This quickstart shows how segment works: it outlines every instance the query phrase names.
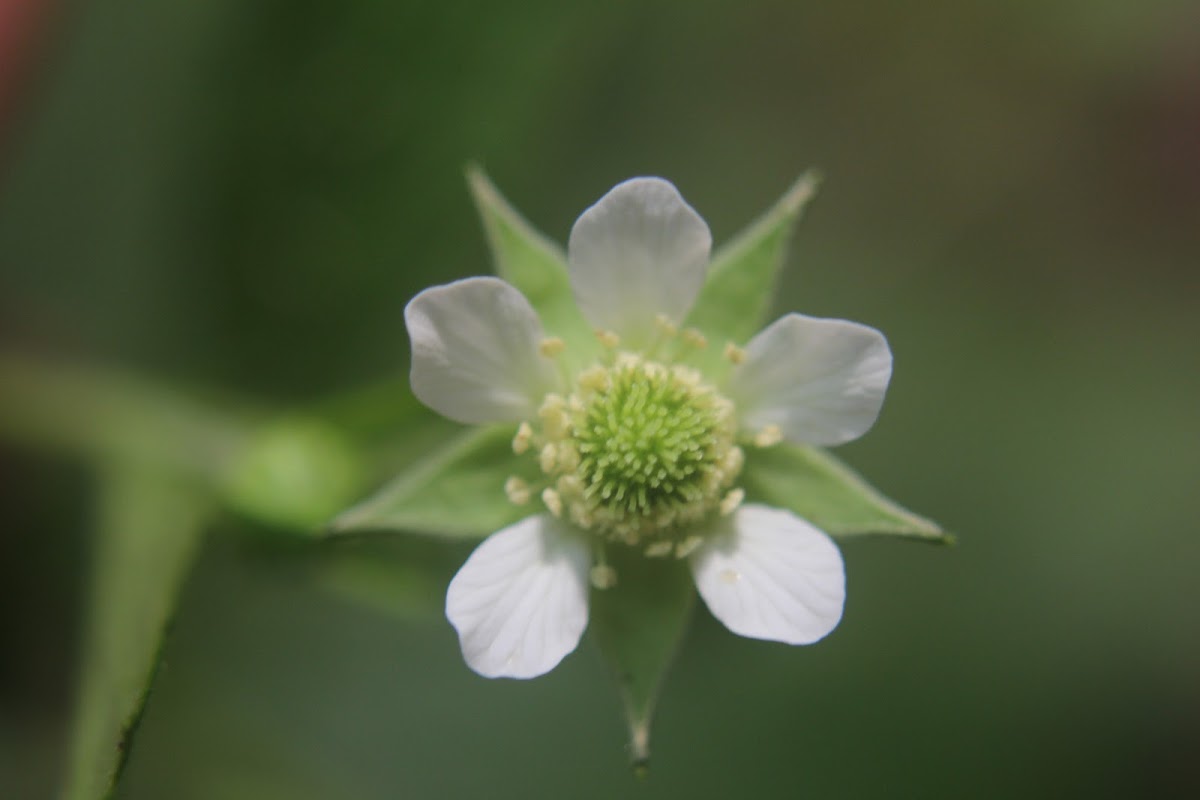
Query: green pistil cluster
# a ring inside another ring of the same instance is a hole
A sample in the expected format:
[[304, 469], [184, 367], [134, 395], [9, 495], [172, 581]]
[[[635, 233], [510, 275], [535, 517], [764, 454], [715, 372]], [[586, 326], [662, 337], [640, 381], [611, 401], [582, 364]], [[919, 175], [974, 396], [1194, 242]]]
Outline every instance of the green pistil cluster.
[[735, 442], [736, 427], [733, 406], [688, 366], [662, 364], [630, 353], [621, 353], [607, 366], [595, 366], [581, 373], [570, 396], [548, 395], [539, 412], [540, 434], [535, 440], [531, 427], [523, 426], [514, 445], [521, 449], [533, 443], [549, 484], [541, 496], [552, 512], [565, 517], [577, 526], [609, 540], [644, 547], [647, 555], [685, 555], [700, 542], [692, 532], [694, 524], [718, 510], [727, 510], [738, 503], [741, 493], [730, 489], [742, 466], [743, 454]]

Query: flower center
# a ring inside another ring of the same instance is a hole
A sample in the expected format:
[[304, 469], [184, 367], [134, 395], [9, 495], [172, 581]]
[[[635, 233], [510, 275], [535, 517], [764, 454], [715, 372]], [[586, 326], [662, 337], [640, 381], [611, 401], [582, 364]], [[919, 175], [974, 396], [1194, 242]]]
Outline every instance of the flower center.
[[736, 427], [733, 404], [704, 382], [696, 370], [680, 365], [667, 365], [623, 352], [608, 366], [594, 366], [579, 375], [574, 393], [565, 398], [550, 394], [539, 412], [544, 443], [538, 455], [552, 488], [542, 495], [551, 510], [566, 516], [577, 526], [611, 540], [645, 547], [649, 555], [665, 555], [695, 546], [687, 537], [691, 525], [724, 505], [736, 505], [741, 493], [727, 492], [742, 467], [743, 453], [735, 443]]

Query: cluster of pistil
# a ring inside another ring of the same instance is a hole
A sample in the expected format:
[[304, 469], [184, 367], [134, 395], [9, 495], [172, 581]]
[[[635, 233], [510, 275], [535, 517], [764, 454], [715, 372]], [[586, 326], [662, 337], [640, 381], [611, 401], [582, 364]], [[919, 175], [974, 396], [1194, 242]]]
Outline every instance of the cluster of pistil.
[[[650, 557], [686, 556], [702, 543], [699, 523], [714, 515], [732, 513], [745, 494], [733, 485], [744, 463], [733, 405], [692, 367], [621, 350], [615, 333], [597, 333], [606, 350], [600, 362], [580, 372], [571, 382], [569, 394], [547, 394], [535, 420], [521, 424], [512, 444], [515, 453], [535, 453], [545, 480], [535, 487], [518, 478], [510, 478], [505, 489], [513, 503], [526, 503], [537, 493], [550, 512], [596, 537], [598, 543], [611, 542], [637, 547]], [[704, 347], [704, 337], [691, 329], [677, 333], [673, 326], [660, 319], [659, 332], [688, 348]], [[554, 358], [564, 350], [560, 339], [547, 339], [542, 346], [543, 355]], [[744, 354], [733, 346], [726, 348], [725, 356], [736, 363]], [[601, 571], [592, 578], [598, 585], [612, 581]]]

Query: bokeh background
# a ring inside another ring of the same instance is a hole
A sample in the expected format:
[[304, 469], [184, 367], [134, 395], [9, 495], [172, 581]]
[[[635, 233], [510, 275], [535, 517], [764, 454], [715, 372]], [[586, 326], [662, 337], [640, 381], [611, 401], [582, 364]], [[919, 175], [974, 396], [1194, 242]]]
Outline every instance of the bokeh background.
[[[878, 540], [846, 544], [849, 602], [842, 627], [817, 647], [794, 649], [735, 638], [698, 613], [661, 699], [648, 780], [628, 774], [619, 708], [598, 654], [588, 643], [548, 677], [527, 683], [483, 681], [462, 665], [453, 632], [439, 617], [441, 583], [406, 588], [398, 605], [356, 603], [314, 579], [317, 555], [230, 513], [218, 519], [187, 588], [119, 798], [764, 797], [1200, 797], [1200, 544], [1196, 510], [1199, 468], [1200, 8], [1191, 0], [716, 2], [513, 3], [183, 0], [155, 2], [0, 3], [0, 334], [6, 351], [110, 365], [155, 379], [290, 408], [407, 370], [402, 305], [422, 287], [490, 269], [461, 170], [475, 159], [533, 222], [562, 242], [575, 216], [621, 178], [648, 173], [670, 177], [723, 241], [772, 202], [805, 167], [819, 166], [827, 179], [794, 240], [777, 307], [862, 321], [886, 331], [896, 355], [896, 375], [878, 427], [838, 453], [889, 494], [960, 534], [957, 549]], [[86, 466], [30, 447], [6, 446], [0, 467], [0, 798], [50, 798], [63, 767], [93, 526], [94, 476]], [[468, 549], [411, 547], [447, 577]]]

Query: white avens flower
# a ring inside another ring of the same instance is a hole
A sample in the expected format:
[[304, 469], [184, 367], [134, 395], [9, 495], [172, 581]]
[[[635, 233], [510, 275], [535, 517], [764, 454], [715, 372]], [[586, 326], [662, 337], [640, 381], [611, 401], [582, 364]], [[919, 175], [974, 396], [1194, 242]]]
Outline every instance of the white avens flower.
[[[514, 503], [531, 505], [532, 515], [491, 535], [473, 552], [449, 586], [445, 607], [470, 668], [487, 677], [530, 678], [547, 672], [576, 647], [587, 625], [589, 585], [601, 591], [621, 582], [605, 558], [606, 548], [633, 548], [648, 558], [686, 558], [701, 596], [714, 616], [736, 634], [792, 644], [811, 644], [831, 632], [841, 618], [846, 587], [841, 555], [829, 536], [790, 512], [746, 502], [738, 481], [747, 448], [769, 447], [782, 441], [825, 446], [845, 443], [866, 433], [878, 416], [891, 371], [891, 354], [882, 333], [857, 323], [788, 314], [745, 343], [708, 343], [703, 332], [683, 327], [706, 278], [711, 240], [708, 226], [667, 180], [639, 177], [616, 186], [577, 220], [570, 235], [567, 266], [576, 302], [602, 347], [596, 362], [576, 371], [566, 367], [571, 343], [546, 334], [533, 307], [518, 290], [496, 277], [472, 278], [428, 289], [409, 302], [405, 318], [413, 346], [412, 389], [421, 402], [456, 422], [514, 424], [513, 453], [538, 463], [544, 478], [536, 485], [514, 477], [502, 488]], [[690, 364], [690, 357], [705, 346], [722, 346], [727, 367], [711, 377]]]

